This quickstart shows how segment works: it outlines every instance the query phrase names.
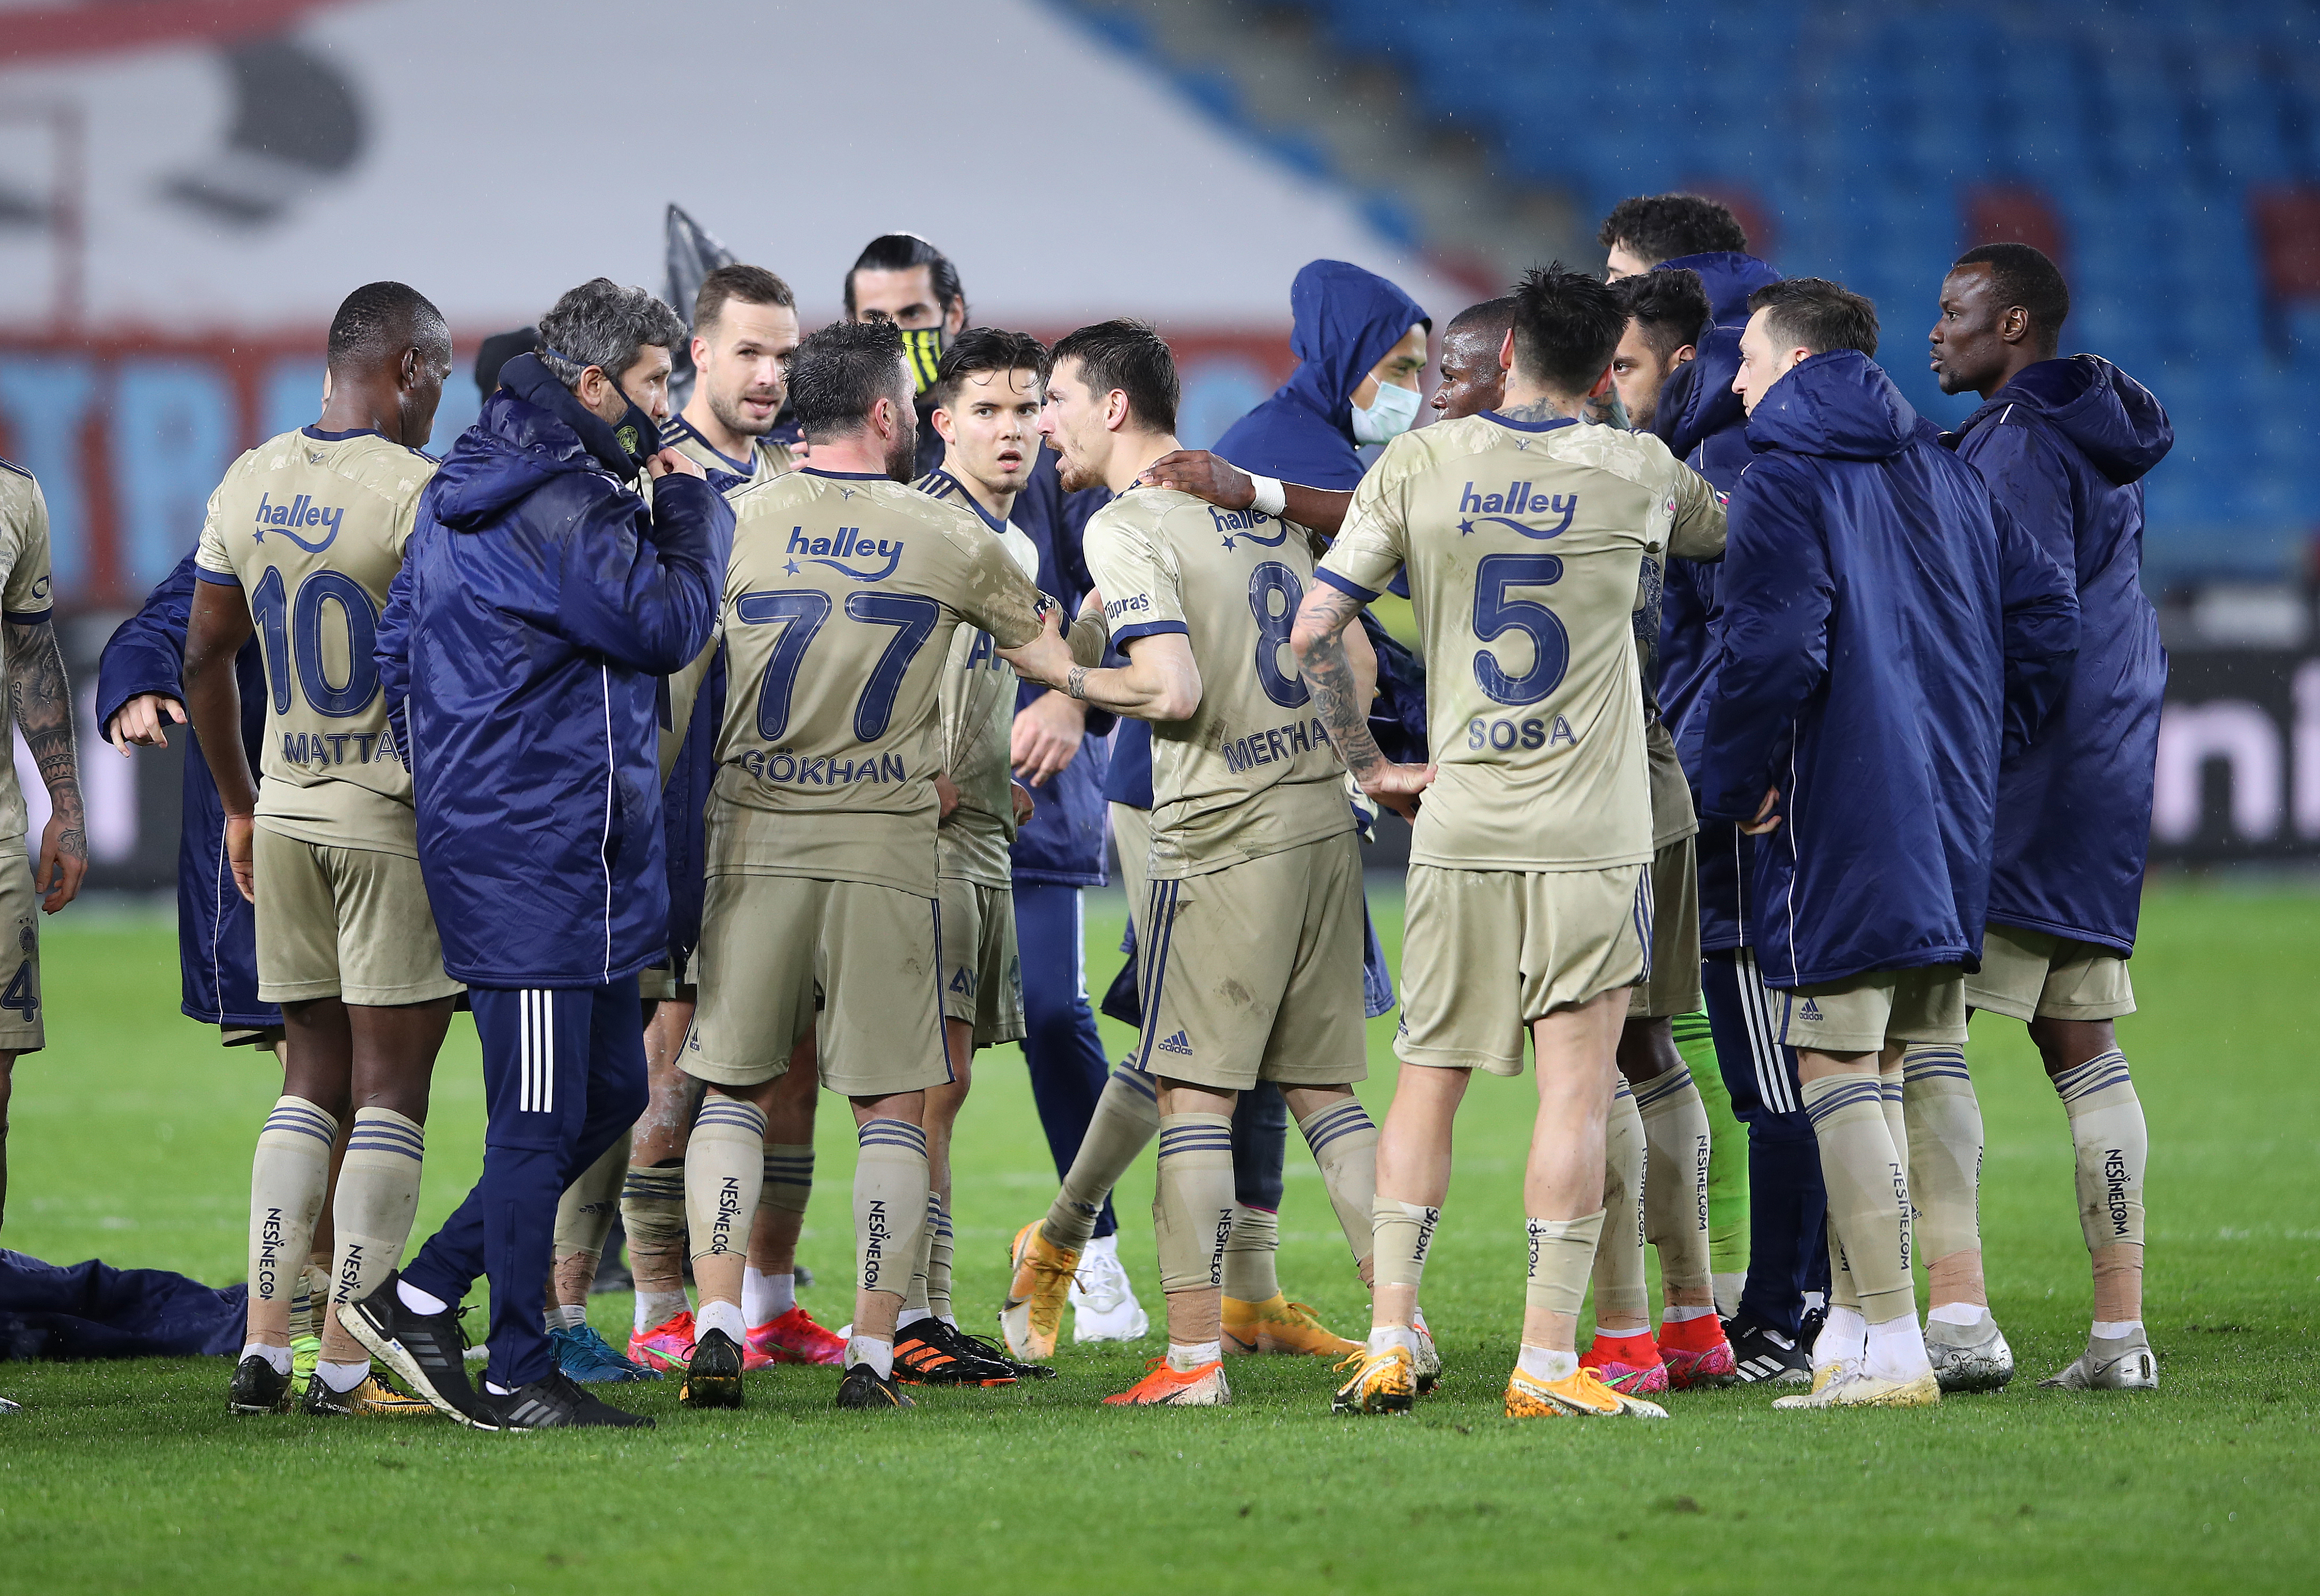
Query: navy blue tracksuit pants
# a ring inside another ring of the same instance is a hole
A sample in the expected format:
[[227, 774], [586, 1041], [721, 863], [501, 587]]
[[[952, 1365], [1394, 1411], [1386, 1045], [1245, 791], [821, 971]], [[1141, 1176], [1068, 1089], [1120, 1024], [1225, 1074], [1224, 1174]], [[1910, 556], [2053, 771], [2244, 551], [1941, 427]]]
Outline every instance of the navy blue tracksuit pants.
[[1803, 1109], [1796, 1053], [1781, 1044], [1752, 953], [1744, 947], [1728, 955], [1710, 954], [1703, 962], [1703, 989], [1718, 1063], [1735, 1115], [1747, 1126], [1749, 1139], [1750, 1260], [1741, 1302], [1741, 1314], [1792, 1338], [1798, 1334], [1805, 1292], [1827, 1292], [1829, 1278], [1826, 1235], [1826, 1198], [1817, 1139]]
[[491, 1300], [489, 1381], [508, 1391], [552, 1374], [557, 1364], [544, 1328], [542, 1290], [552, 1266], [555, 1215], [562, 1192], [641, 1117], [648, 1098], [638, 980], [632, 975], [607, 984], [578, 989], [469, 989], [483, 1057], [488, 1117], [483, 1173], [475, 1188], [403, 1274], [412, 1286], [457, 1305], [480, 1274], [489, 1278]]
[[[1035, 1102], [1059, 1178], [1068, 1174], [1110, 1072], [1086, 990], [1083, 893], [1075, 886], [1017, 882], [1014, 897], [1021, 968], [1040, 973], [1023, 981], [1026, 1033], [1021, 1043]], [[1099, 1238], [1118, 1229], [1109, 1195], [1092, 1234]], [[1065, 970], [1072, 973], [1068, 982], [1056, 977]]]

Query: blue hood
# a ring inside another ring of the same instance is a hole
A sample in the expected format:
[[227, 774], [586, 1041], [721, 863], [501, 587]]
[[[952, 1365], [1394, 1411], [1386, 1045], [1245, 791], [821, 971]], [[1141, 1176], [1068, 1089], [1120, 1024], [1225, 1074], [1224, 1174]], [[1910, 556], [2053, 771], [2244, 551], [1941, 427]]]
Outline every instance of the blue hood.
[[1809, 357], [1772, 384], [1747, 422], [1746, 433], [1751, 448], [1760, 452], [1775, 448], [1805, 456], [1879, 461], [1897, 455], [1922, 432], [1928, 441], [1938, 438], [1938, 431], [1922, 421], [1879, 365], [1856, 350], [1836, 350]]
[[2083, 355], [2039, 362], [2017, 373], [1958, 430], [1969, 433], [1988, 416], [2011, 404], [2020, 404], [2049, 420], [2111, 483], [2122, 486], [2140, 480], [2170, 450], [2174, 437], [2170, 419], [2153, 394], [2101, 357]]
[[476, 422], [457, 439], [430, 487], [431, 512], [443, 525], [455, 531], [476, 531], [555, 477], [567, 474], [608, 472], [625, 482], [634, 476], [634, 466], [614, 438], [612, 427], [587, 409], [530, 353], [513, 358], [503, 368], [500, 387], [486, 400]]
[[1690, 459], [1704, 440], [1741, 425], [1745, 413], [1729, 385], [1736, 369], [1738, 339], [1749, 317], [1747, 300], [1757, 289], [1781, 280], [1781, 274], [1755, 257], [1735, 252], [1716, 252], [1671, 258], [1654, 269], [1690, 269], [1699, 275], [1710, 303], [1710, 322], [1697, 344], [1698, 357], [1672, 375], [1662, 396], [1653, 430], [1679, 458]]
[[1414, 325], [1428, 320], [1423, 308], [1392, 283], [1349, 262], [1322, 259], [1301, 268], [1291, 285], [1292, 351], [1300, 364], [1286, 383], [1225, 431], [1213, 450], [1246, 470], [1317, 487], [1345, 492], [1355, 486], [1363, 472], [1352, 428], [1350, 396], [1371, 369]]

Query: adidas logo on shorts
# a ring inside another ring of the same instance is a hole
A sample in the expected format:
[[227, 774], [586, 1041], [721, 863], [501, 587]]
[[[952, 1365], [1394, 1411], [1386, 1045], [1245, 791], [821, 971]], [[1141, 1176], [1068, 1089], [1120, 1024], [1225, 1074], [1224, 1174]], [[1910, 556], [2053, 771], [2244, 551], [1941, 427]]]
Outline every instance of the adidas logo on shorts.
[[1808, 997], [1799, 1011], [1799, 1018], [1809, 1022], [1819, 1022], [1824, 1018], [1814, 999]]
[[1187, 1056], [1191, 1056], [1193, 1050], [1185, 1031], [1181, 1029], [1171, 1036], [1156, 1044], [1158, 1050]]

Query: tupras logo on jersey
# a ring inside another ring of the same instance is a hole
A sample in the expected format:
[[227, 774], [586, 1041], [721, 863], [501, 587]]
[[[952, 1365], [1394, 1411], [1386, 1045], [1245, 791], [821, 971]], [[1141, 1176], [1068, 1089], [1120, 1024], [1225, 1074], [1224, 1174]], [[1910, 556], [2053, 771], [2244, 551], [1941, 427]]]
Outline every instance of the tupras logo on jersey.
[[[1548, 495], [1534, 493], [1532, 483], [1514, 481], [1503, 492], [1478, 493], [1471, 480], [1464, 485], [1459, 503], [1461, 536], [1473, 532], [1476, 520], [1501, 524], [1526, 537], [1541, 540], [1559, 536], [1572, 526], [1577, 504], [1578, 494]], [[1562, 518], [1555, 525], [1542, 530], [1512, 518], [1526, 515], [1542, 517], [1558, 513]]]
[[[794, 527], [785, 552], [793, 557], [802, 555], [837, 570], [858, 583], [880, 582], [894, 573], [904, 548], [904, 540], [864, 538], [859, 528], [839, 528], [837, 537], [807, 538], [800, 525]], [[869, 563], [881, 557], [885, 560], [882, 567], [864, 570], [844, 562], [850, 559]], [[789, 575], [800, 574], [794, 557], [784, 567]]]
[[[1237, 538], [1267, 547], [1278, 547], [1285, 541], [1289, 529], [1270, 517], [1255, 511], [1229, 511], [1210, 507], [1209, 512], [1218, 530], [1223, 533], [1223, 548], [1229, 552], [1235, 549]], [[1273, 536], [1265, 537], [1256, 529], [1271, 525], [1276, 529]]]
[[[263, 493], [254, 518], [258, 527], [253, 540], [262, 545], [269, 530], [276, 532], [308, 553], [319, 554], [330, 548], [338, 534], [344, 512], [342, 507], [315, 505], [308, 495], [301, 494], [289, 504], [274, 504]], [[292, 529], [301, 527], [326, 527], [329, 530], [317, 541], [309, 541]]]
[[1122, 616], [1131, 613], [1142, 613], [1149, 612], [1153, 607], [1148, 595], [1139, 594], [1133, 596], [1107, 602], [1104, 607], [1108, 621], [1118, 621]]

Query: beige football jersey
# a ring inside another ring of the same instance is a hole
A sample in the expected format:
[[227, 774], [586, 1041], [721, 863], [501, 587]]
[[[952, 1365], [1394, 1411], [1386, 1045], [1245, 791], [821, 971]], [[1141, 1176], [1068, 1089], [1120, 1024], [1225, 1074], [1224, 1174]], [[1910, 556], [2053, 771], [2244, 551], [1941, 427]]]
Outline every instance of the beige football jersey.
[[[47, 619], [52, 610], [50, 526], [44, 498], [34, 476], [12, 463], [0, 459], [0, 607], [7, 621], [22, 624]], [[0, 765], [0, 844], [23, 837], [28, 830], [28, 813], [12, 757]], [[0, 638], [0, 683], [5, 683], [13, 663], [5, 658], [4, 638]]]
[[780, 875], [872, 883], [934, 896], [938, 803], [932, 779], [942, 764], [938, 695], [954, 630], [964, 622], [1013, 648], [1036, 635], [1040, 594], [998, 539], [974, 516], [883, 476], [820, 472], [808, 467], [736, 494], [737, 528], [721, 614], [729, 662], [728, 703], [708, 816], [711, 873]]
[[367, 431], [332, 434], [304, 427], [267, 440], [238, 458], [211, 498], [195, 563], [198, 578], [242, 587], [260, 639], [269, 693], [257, 819], [278, 834], [329, 845], [416, 856], [412, 782], [394, 747], [373, 656], [377, 621], [414, 524], [421, 492], [437, 467], [432, 458]]
[[661, 444], [679, 450], [711, 473], [711, 484], [730, 497], [734, 491], [777, 477], [793, 468], [794, 461], [786, 447], [762, 438], [755, 440], [746, 458], [728, 457], [711, 444], [679, 413], [662, 425]]
[[[938, 875], [999, 889], [1012, 886], [1010, 844], [1015, 834], [1010, 753], [1018, 683], [1015, 670], [999, 655], [990, 633], [962, 624], [954, 632], [940, 685], [941, 764], [959, 794], [958, 804], [938, 830]], [[1037, 581], [1038, 546], [1011, 522], [995, 522], [958, 480], [939, 468], [915, 484], [920, 491], [972, 512], [1000, 539], [1026, 577]]]
[[1427, 662], [1430, 751], [1439, 775], [1423, 799], [1412, 844], [1412, 862], [1476, 870], [1593, 869], [1648, 861], [1654, 842], [1642, 692], [1631, 619], [1645, 556], [1713, 557], [1721, 551], [1725, 512], [1712, 488], [1650, 435], [1568, 421], [1512, 422], [1490, 413], [1433, 424], [1394, 440], [1361, 484], [1341, 536], [1322, 563], [1319, 577], [1367, 599], [1406, 567]]
[[1287, 645], [1291, 625], [1314, 571], [1310, 535], [1300, 527], [1251, 511], [1227, 511], [1172, 489], [1136, 488], [1110, 502], [1087, 525], [1083, 546], [1118, 645], [1168, 630], [1187, 633], [1201, 681], [1201, 702], [1191, 720], [1153, 723], [1152, 879], [1197, 875], [1355, 829], [1343, 785], [1345, 769], [1313, 710]]

